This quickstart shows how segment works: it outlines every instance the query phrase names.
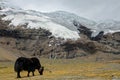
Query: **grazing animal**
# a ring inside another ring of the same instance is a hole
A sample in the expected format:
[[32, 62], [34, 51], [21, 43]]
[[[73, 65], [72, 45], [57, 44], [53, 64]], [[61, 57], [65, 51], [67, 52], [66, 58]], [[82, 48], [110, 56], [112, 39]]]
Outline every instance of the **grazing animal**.
[[31, 71], [34, 77], [34, 71], [37, 69], [41, 76], [42, 74], [43, 76], [44, 67], [42, 67], [39, 61], [36, 57], [31, 58], [19, 57], [16, 61], [14, 67], [15, 72], [17, 72], [17, 78], [21, 78], [20, 73], [20, 72], [24, 70], [24, 71], [28, 71], [27, 77], [28, 76], [29, 78], [29, 74]]

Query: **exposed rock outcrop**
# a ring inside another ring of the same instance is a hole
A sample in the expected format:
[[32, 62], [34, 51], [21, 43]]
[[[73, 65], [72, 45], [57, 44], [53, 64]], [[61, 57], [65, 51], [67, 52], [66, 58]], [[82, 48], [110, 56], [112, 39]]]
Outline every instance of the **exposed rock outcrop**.
[[78, 30], [79, 32], [80, 30], [80, 34], [84, 34], [85, 35], [89, 38], [91, 38], [92, 33], [91, 29], [88, 28], [80, 24], [79, 22], [73, 21], [74, 26], [76, 26]]
[[100, 31], [95, 37], [91, 37], [91, 40], [98, 41], [102, 39], [104, 35], [104, 31]]

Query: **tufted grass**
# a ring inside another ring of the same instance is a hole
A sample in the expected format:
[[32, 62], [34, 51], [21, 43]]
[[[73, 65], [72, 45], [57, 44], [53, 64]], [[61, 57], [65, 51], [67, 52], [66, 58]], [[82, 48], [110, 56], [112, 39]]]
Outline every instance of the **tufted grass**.
[[23, 78], [17, 79], [16, 77], [16, 73], [14, 71], [14, 62], [0, 62], [0, 80], [112, 80], [113, 78], [117, 80], [120, 80], [120, 65], [119, 63], [120, 61], [102, 62], [97, 62], [85, 61], [77, 59], [68, 59], [70, 60], [61, 59], [53, 60], [55, 59], [49, 60], [51, 59], [41, 59], [41, 63], [45, 68], [44, 75], [42, 76], [41, 77], [37, 71], [35, 71], [35, 75], [33, 78], [32, 74], [30, 74], [31, 76], [30, 77], [26, 77], [27, 73], [28, 72], [23, 71], [22, 73], [21, 71], [21, 77]]

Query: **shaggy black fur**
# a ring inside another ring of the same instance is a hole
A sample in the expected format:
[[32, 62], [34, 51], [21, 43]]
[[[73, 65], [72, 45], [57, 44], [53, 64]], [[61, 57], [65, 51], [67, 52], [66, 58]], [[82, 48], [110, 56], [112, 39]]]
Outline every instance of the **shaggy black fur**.
[[31, 58], [19, 57], [16, 61], [14, 67], [15, 72], [17, 72], [17, 78], [21, 78], [20, 73], [20, 72], [24, 70], [24, 71], [28, 71], [28, 75], [27, 75], [29, 78], [29, 74], [31, 71], [34, 77], [34, 72], [36, 68], [40, 74], [41, 75], [43, 75], [44, 67], [42, 67], [39, 61], [36, 57]]

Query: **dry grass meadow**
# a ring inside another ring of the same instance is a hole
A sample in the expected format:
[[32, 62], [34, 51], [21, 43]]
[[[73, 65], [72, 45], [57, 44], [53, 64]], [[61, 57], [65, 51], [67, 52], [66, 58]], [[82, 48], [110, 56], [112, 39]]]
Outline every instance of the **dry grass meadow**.
[[84, 61], [77, 59], [67, 59], [69, 60], [61, 59], [56, 59], [58, 60], [50, 59], [41, 59], [41, 63], [45, 68], [44, 75], [42, 76], [40, 76], [36, 70], [35, 75], [36, 76], [32, 76], [30, 73], [31, 76], [30, 77], [26, 77], [27, 73], [28, 72], [23, 71], [22, 73], [21, 71], [21, 76], [22, 78], [17, 79], [16, 77], [16, 73], [14, 71], [14, 62], [0, 62], [0, 80], [120, 80], [120, 65], [119, 63], [120, 61], [116, 61], [102, 62], [98, 62]]

